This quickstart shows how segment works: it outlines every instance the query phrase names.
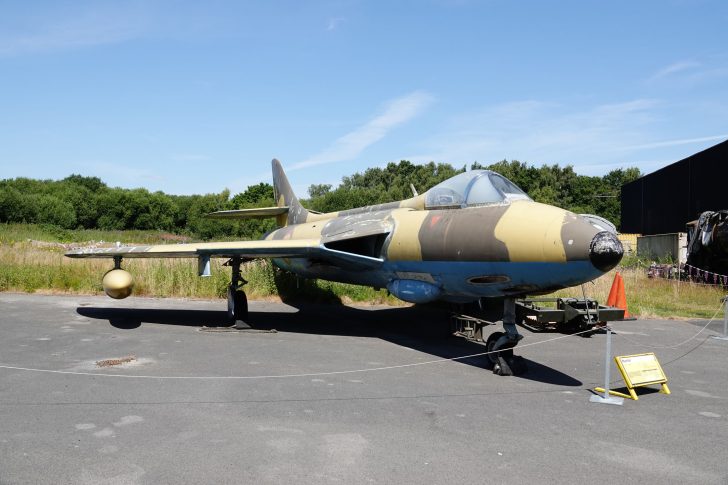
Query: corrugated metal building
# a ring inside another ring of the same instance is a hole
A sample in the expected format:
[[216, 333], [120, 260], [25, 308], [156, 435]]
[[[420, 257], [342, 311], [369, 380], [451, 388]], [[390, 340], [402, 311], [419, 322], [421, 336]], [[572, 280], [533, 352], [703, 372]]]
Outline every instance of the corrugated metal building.
[[728, 140], [624, 185], [621, 189], [621, 232], [643, 234], [647, 235], [683, 232], [687, 222], [694, 220], [704, 211], [713, 210], [728, 209]]

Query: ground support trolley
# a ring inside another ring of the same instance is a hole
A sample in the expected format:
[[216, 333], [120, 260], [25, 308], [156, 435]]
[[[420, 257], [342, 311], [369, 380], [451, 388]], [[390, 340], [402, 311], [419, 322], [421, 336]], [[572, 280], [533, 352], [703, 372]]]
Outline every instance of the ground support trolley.
[[[592, 299], [562, 298], [547, 298], [532, 298], [516, 300], [516, 318], [517, 324], [534, 332], [556, 331], [566, 333], [574, 333], [589, 330], [594, 331], [599, 324], [610, 321], [623, 320], [625, 310], [614, 307], [599, 305], [597, 301]], [[592, 332], [581, 333], [582, 336], [590, 336]]]

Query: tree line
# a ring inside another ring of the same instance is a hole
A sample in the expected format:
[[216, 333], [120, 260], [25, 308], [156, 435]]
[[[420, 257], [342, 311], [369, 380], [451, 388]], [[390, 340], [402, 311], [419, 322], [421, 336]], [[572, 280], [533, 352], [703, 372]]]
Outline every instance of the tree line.
[[[616, 169], [603, 176], [591, 176], [577, 175], [572, 166], [544, 165], [536, 167], [523, 162], [504, 160], [493, 164], [485, 166], [475, 162], [469, 169], [487, 169], [500, 173], [524, 190], [535, 201], [557, 206], [578, 213], [595, 214], [606, 218], [619, 227], [620, 219], [620, 187], [642, 176], [638, 168]], [[398, 163], [389, 163], [385, 168], [371, 168], [343, 179], [335, 190], [329, 184], [309, 186], [308, 208], [325, 212], [404, 199], [412, 196], [410, 184], [421, 193], [442, 181], [466, 170], [466, 166], [458, 169], [449, 164], [436, 164], [432, 162], [422, 165], [415, 165], [405, 160]]]
[[[255, 239], [274, 228], [274, 220], [227, 221], [204, 218], [206, 214], [214, 211], [275, 205], [272, 185], [265, 183], [249, 186], [245, 191], [232, 196], [228, 188], [216, 194], [194, 195], [173, 195], [141, 189], [126, 189], [107, 186], [99, 177], [88, 177], [74, 174], [61, 180], [41, 180], [22, 178], [0, 180], [0, 223], [18, 222], [54, 225], [66, 229], [78, 228], [112, 230], [157, 230], [189, 235], [201, 239], [230, 237]], [[503, 161], [486, 166], [474, 162], [470, 169], [486, 168], [502, 174], [524, 190], [536, 201], [554, 205], [579, 213], [589, 213], [602, 216], [619, 226], [620, 212], [620, 187], [642, 175], [638, 168], [616, 169], [603, 176], [585, 176], [576, 174], [571, 166], [545, 165], [538, 168], [520, 161]], [[442, 181], [466, 170], [445, 163], [417, 165], [405, 160], [344, 177], [338, 187], [327, 184], [313, 184], [308, 189], [308, 198], [301, 201], [309, 209], [327, 212], [404, 199], [412, 196], [410, 184], [421, 193]]]

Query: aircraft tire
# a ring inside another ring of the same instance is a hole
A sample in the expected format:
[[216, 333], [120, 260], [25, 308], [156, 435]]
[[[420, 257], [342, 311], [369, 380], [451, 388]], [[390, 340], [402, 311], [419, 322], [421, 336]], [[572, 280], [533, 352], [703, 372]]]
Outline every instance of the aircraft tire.
[[248, 318], [248, 306], [247, 297], [244, 291], [240, 290], [236, 290], [234, 297], [234, 311], [235, 321], [247, 322]]
[[227, 318], [229, 325], [235, 325], [234, 302], [234, 290], [230, 287], [228, 287], [227, 292]]
[[235, 290], [229, 286], [227, 293], [227, 314], [229, 325], [235, 325], [237, 321], [245, 322], [248, 317], [248, 307], [247, 298], [245, 292], [241, 290]]
[[[505, 376], [518, 375], [526, 371], [526, 367], [522, 358], [513, 354], [513, 348], [517, 342], [506, 344], [498, 353], [487, 354], [490, 366], [494, 374]], [[500, 337], [504, 335], [504, 332], [493, 332], [486, 341], [486, 350], [490, 353], [494, 348], [496, 343]]]
[[[496, 353], [492, 353], [486, 354], [491, 364], [499, 364], [499, 357], [509, 357], [513, 355], [512, 347], [507, 347]], [[504, 335], [504, 332], [497, 331], [499, 332], [494, 332], [487, 338], [486, 343], [486, 352], [492, 352], [496, 343], [500, 337]]]

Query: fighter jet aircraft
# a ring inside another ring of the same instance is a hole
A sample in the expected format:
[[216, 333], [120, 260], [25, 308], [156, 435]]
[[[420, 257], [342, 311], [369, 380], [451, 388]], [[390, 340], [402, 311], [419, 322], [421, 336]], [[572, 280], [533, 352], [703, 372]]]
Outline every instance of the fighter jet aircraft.
[[272, 165], [276, 207], [222, 211], [210, 215], [219, 218], [275, 217], [279, 227], [257, 241], [219, 242], [84, 249], [72, 250], [65, 255], [72, 258], [113, 258], [115, 265], [103, 278], [104, 291], [112, 298], [126, 298], [132, 291], [132, 277], [120, 267], [122, 258], [197, 258], [200, 276], [210, 275], [210, 257], [227, 258], [233, 274], [227, 293], [229, 319], [233, 322], [247, 320], [248, 314], [241, 263], [259, 258], [270, 258], [276, 266], [305, 278], [317, 278], [387, 289], [391, 294], [407, 302], [424, 303], [440, 300], [463, 303], [488, 298], [504, 298], [503, 324], [505, 333], [495, 332], [488, 340], [488, 348], [497, 351], [511, 349], [522, 338], [515, 327], [515, 297], [540, 294], [589, 282], [618, 265], [623, 253], [622, 246], [609, 224], [595, 217], [584, 217], [556, 207], [535, 202], [505, 177], [489, 170], [474, 170], [456, 175], [421, 194], [405, 200], [331, 213], [319, 213], [305, 209], [294, 194], [279, 161], [274, 159]]

